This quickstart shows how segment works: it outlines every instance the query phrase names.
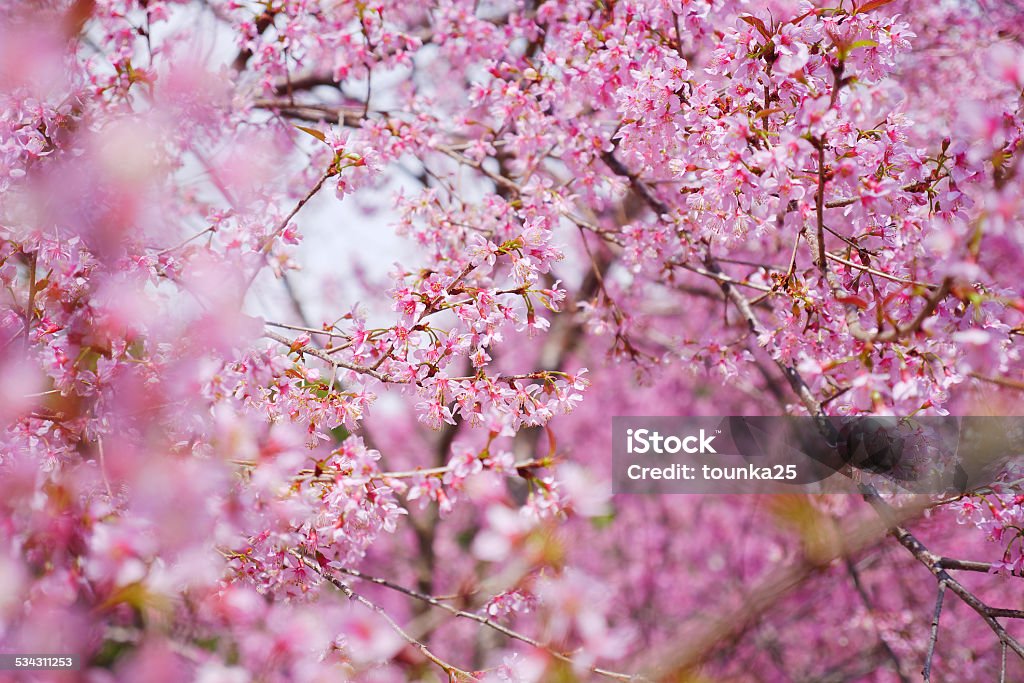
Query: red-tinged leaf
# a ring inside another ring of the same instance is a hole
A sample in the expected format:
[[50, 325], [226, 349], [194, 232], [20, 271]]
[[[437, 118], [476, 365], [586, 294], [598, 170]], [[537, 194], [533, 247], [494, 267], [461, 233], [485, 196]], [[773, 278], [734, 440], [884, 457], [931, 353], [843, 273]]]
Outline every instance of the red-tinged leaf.
[[837, 297], [838, 301], [844, 304], [853, 305], [862, 310], [867, 309], [870, 304], [864, 298], [858, 295], [846, 295], [848, 296]]
[[292, 341], [290, 345], [290, 351], [293, 353], [297, 352], [304, 348], [310, 341], [310, 336], [306, 334], [303, 334]]
[[65, 34], [69, 39], [78, 36], [81, 32], [85, 24], [92, 16], [94, 12], [96, 4], [96, 0], [75, 0], [64, 17], [64, 28]]
[[295, 127], [300, 130], [317, 139], [322, 142], [326, 142], [326, 137], [324, 133], [318, 130], [308, 127], [297, 125]]
[[545, 425], [545, 429], [548, 437], [549, 445], [548, 458], [552, 459], [556, 456], [557, 441], [554, 433], [550, 426]]
[[855, 15], [871, 11], [880, 8], [893, 2], [895, 0], [868, 0], [868, 1], [859, 6], [854, 12]]
[[812, 9], [805, 13], [796, 17], [788, 22], [786, 22], [791, 24], [796, 25], [800, 24], [803, 20], [813, 15], [819, 15], [822, 11], [819, 9]]
[[784, 109], [780, 107], [772, 107], [774, 108], [764, 109], [760, 110], [753, 118], [755, 121], [775, 113], [778, 113], [784, 111]]
[[772, 35], [762, 20], [752, 15], [744, 15], [739, 18], [743, 21], [756, 28], [766, 40], [771, 40]]

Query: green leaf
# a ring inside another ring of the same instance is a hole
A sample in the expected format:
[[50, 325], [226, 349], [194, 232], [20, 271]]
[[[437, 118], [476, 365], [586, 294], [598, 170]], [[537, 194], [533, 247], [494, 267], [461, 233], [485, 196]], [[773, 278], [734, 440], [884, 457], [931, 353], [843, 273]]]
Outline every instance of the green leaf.
[[90, 666], [100, 668], [112, 668], [113, 665], [119, 658], [135, 649], [135, 645], [130, 642], [106, 639], [102, 643], [90, 661]]
[[856, 41], [849, 46], [849, 52], [859, 48], [865, 48], [874, 47], [878, 46], [878, 42], [873, 40], [866, 39]]
[[615, 511], [602, 515], [590, 518], [591, 525], [596, 529], [600, 530], [608, 527], [615, 521]]

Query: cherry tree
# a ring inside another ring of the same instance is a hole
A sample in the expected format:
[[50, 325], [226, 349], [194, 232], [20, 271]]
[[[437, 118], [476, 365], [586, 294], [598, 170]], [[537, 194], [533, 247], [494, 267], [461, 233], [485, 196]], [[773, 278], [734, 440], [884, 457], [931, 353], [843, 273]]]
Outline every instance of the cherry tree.
[[610, 495], [612, 415], [1014, 415], [1024, 384], [1020, 337], [1024, 328], [1024, 136], [1024, 5], [1009, 1], [484, 0], [50, 0], [5, 3], [0, 24], [0, 641], [5, 652], [78, 654], [81, 680], [338, 681], [804, 680], [808, 681], [1017, 680], [1024, 674], [1019, 582], [1024, 573], [1024, 498], [1017, 464], [983, 487], [952, 496], [886, 495], [698, 496]]

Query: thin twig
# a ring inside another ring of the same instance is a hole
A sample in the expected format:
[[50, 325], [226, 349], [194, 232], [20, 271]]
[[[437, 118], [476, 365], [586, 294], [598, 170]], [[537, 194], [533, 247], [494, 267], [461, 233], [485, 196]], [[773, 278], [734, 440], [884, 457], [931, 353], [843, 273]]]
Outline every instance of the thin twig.
[[[457, 617], [471, 620], [488, 627], [508, 637], [528, 644], [534, 647], [545, 651], [561, 661], [572, 664], [574, 660], [568, 655], [553, 649], [537, 640], [473, 612], [462, 610], [440, 601], [438, 598], [431, 596], [381, 578], [368, 575], [356, 569], [341, 567], [338, 571], [358, 579], [382, 586], [443, 610]], [[637, 680], [634, 676], [597, 667], [590, 667], [591, 671], [600, 675], [617, 680], [626, 681], [632, 681]]]
[[896, 325], [891, 329], [868, 332], [862, 328], [856, 317], [856, 306], [848, 306], [849, 314], [847, 320], [850, 334], [855, 338], [863, 341], [878, 342], [895, 342], [920, 330], [925, 320], [934, 313], [938, 306], [950, 293], [952, 286], [952, 279], [947, 277], [939, 287], [939, 288], [927, 297], [925, 305], [920, 309], [912, 321], [906, 325]]
[[449, 677], [450, 681], [457, 681], [462, 680], [469, 681], [474, 680], [470, 673], [445, 661], [432, 652], [427, 646], [413, 637], [404, 629], [382, 608], [351, 589], [347, 584], [325, 571], [316, 563], [305, 555], [295, 550], [289, 552], [304, 565], [318, 574], [340, 591], [348, 598], [365, 606], [385, 620], [394, 632], [409, 644], [420, 651], [427, 658], [443, 670]]
[[[851, 558], [847, 557], [845, 563], [855, 588], [863, 604], [869, 615], [874, 619], [875, 608], [872, 603], [868, 592], [861, 579], [860, 574], [855, 564]], [[879, 631], [879, 645], [881, 650], [892, 662], [896, 669], [896, 674], [902, 683], [910, 683], [909, 679], [903, 672], [903, 665], [896, 653], [882, 635]]]
[[[325, 351], [309, 346], [302, 346], [298, 351], [318, 358], [331, 365], [369, 376], [382, 382], [391, 383], [409, 383], [409, 380], [390, 377], [371, 368], [357, 365], [338, 360], [329, 355]], [[295, 346], [295, 341], [270, 330], [264, 330], [263, 336], [280, 343], [290, 348]]]
[[162, 249], [153, 253], [152, 256], [159, 257], [182, 248], [202, 236], [215, 231], [216, 227], [210, 226], [196, 233], [173, 246]]
[[102, 436], [98, 436], [97, 440], [98, 462], [102, 479], [104, 483], [107, 494], [112, 502], [114, 498], [111, 485], [108, 478], [105, 457], [105, 452], [103, 444]]
[[275, 228], [261, 243], [257, 251], [264, 253], [268, 251], [277, 235], [284, 231], [290, 222], [294, 217], [308, 202], [314, 196], [319, 192], [328, 178], [332, 177], [335, 173], [332, 168], [322, 174], [315, 185], [303, 196], [291, 210], [278, 224]]
[[[396, 471], [386, 472], [370, 475], [375, 479], [400, 479], [413, 478], [419, 476], [425, 477], [442, 475], [451, 471], [451, 466], [444, 466], [403, 471]], [[548, 467], [552, 464], [552, 460], [548, 458], [541, 459], [532, 459], [515, 462], [509, 469], [519, 470], [520, 469], [534, 469]]]
[[264, 324], [279, 328], [305, 332], [312, 334], [324, 335], [329, 337], [349, 339], [350, 335], [327, 331], [328, 330], [318, 329], [307, 326], [294, 325], [271, 321], [264, 321]]
[[725, 284], [745, 287], [767, 293], [772, 293], [775, 291], [770, 287], [754, 283], [744, 280], [738, 280], [727, 275], [720, 269], [714, 270], [704, 268], [679, 261], [669, 261], [666, 265], [677, 267], [687, 270], [711, 279], [720, 284]]
[[[816, 208], [817, 246], [818, 258], [818, 266], [823, 276], [828, 270], [824, 237], [824, 214], [825, 170], [824, 166], [825, 150], [825, 141], [823, 137], [818, 143], [817, 195], [815, 200]], [[834, 90], [833, 96], [838, 91]]]
[[937, 641], [940, 617], [946, 588], [946, 584], [940, 580], [938, 585], [938, 589], [935, 607], [933, 617], [931, 624], [931, 630], [925, 663], [922, 672], [923, 679], [926, 683], [930, 683], [933, 658]]
[[885, 279], [903, 284], [924, 287], [930, 289], [937, 289], [941, 285], [934, 285], [896, 276], [874, 268], [845, 259], [830, 252], [826, 252], [826, 257], [834, 261], [855, 269], [872, 274]]

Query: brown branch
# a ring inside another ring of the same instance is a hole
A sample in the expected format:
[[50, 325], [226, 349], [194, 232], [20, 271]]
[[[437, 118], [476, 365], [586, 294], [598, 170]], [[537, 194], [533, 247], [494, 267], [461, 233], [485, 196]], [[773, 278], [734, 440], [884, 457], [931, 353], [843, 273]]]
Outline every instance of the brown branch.
[[944, 557], [937, 558], [936, 564], [943, 569], [952, 570], [968, 571], [984, 573], [992, 573], [993, 567], [991, 563], [984, 562], [968, 561]]
[[[846, 567], [862, 603], [869, 614], [874, 618], [875, 609], [871, 602], [870, 596], [862, 581], [859, 573], [854, 563], [850, 558], [846, 558]], [[910, 679], [904, 674], [902, 662], [887, 641], [886, 641], [879, 632], [879, 647], [888, 659], [892, 661], [896, 669], [896, 674], [902, 683], [910, 683]]]
[[[992, 630], [1000, 641], [1024, 660], [1024, 646], [1006, 631], [996, 616], [1009, 616], [1011, 612], [1016, 619], [1017, 610], [1004, 610], [988, 606], [952, 576], [941, 564], [942, 559], [932, 553], [909, 531], [897, 522], [892, 525], [891, 535], [937, 578], [939, 582], [944, 585], [980, 616]], [[881, 518], [894, 521], [891, 516], [894, 510], [872, 487], [863, 487], [864, 498], [875, 508]]]
[[648, 185], [616, 158], [613, 151], [603, 152], [601, 158], [610, 169], [618, 175], [626, 178], [632, 188], [659, 216], [670, 213], [670, 208], [653, 194]]
[[938, 635], [939, 624], [946, 588], [946, 584], [940, 580], [938, 585], [938, 589], [934, 613], [931, 625], [931, 632], [924, 666], [922, 672], [923, 679], [925, 683], [930, 683], [931, 677], [932, 664]]
[[[261, 13], [257, 18], [255, 23], [256, 35], [260, 36], [273, 24], [274, 18], [274, 14], [268, 3], [268, 9]], [[244, 48], [238, 54], [232, 62], [232, 69], [236, 72], [240, 72], [244, 70], [253, 55], [253, 51], [248, 48]]]
[[[817, 161], [818, 165], [817, 174], [817, 192], [815, 200], [816, 209], [817, 245], [818, 266], [821, 271], [822, 275], [826, 275], [828, 270], [824, 236], [824, 194], [826, 181], [824, 163], [825, 141], [823, 137], [817, 143], [818, 152]], [[839, 90], [833, 89], [833, 99]]]
[[286, 118], [313, 123], [329, 121], [350, 127], [359, 127], [364, 120], [371, 114], [390, 115], [386, 112], [364, 112], [362, 106], [356, 107], [306, 103], [302, 104], [293, 102], [268, 99], [259, 99], [252, 103], [253, 107], [273, 112]]
[[[787, 363], [777, 358], [772, 359], [809, 413], [814, 417], [823, 418], [824, 414], [821, 404], [814, 396], [809, 387], [793, 365]], [[719, 278], [718, 282], [724, 294], [736, 307], [745, 320], [755, 337], [759, 337], [766, 332], [757, 317], [749, 300], [733, 286], [732, 282]], [[721, 276], [722, 272], [718, 264], [709, 254], [704, 262], [707, 268], [713, 275]], [[824, 420], [819, 420], [819, 428], [829, 423]], [[834, 440], [829, 428], [828, 435], [831, 444]]]
[[971, 378], [990, 383], [1006, 388], [1020, 391], [1024, 391], [1024, 381], [1016, 380], [1008, 378], [986, 376], [973, 371], [968, 373]]
[[519, 184], [503, 175], [494, 172], [486, 168], [483, 161], [477, 161], [473, 160], [445, 145], [437, 145], [435, 149], [463, 165], [467, 166], [476, 170], [493, 182], [499, 187], [510, 191], [517, 195], [522, 195], [522, 188]]
[[316, 87], [327, 86], [338, 88], [339, 82], [335, 81], [332, 75], [326, 74], [310, 74], [294, 79], [290, 79], [283, 83], [278, 83], [274, 88], [274, 93], [279, 96], [289, 96], [295, 92], [310, 90]]
[[910, 323], [906, 325], [896, 325], [891, 329], [874, 332], [868, 332], [863, 329], [856, 317], [856, 307], [848, 305], [848, 313], [847, 320], [850, 333], [855, 338], [863, 341], [878, 342], [895, 342], [919, 331], [925, 320], [933, 314], [941, 302], [950, 294], [952, 285], [952, 278], [946, 277], [938, 288], [927, 297], [925, 304]]

